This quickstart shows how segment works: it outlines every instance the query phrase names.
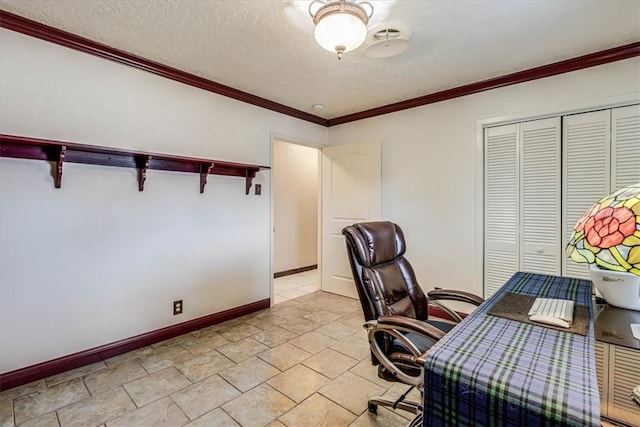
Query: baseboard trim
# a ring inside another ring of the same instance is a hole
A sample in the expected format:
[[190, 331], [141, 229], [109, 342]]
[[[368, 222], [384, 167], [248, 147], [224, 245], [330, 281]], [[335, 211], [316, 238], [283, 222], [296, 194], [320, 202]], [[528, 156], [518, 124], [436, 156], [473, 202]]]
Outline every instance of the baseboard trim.
[[143, 347], [209, 326], [249, 314], [270, 307], [270, 298], [262, 300], [216, 313], [121, 340], [27, 367], [0, 374], [0, 391], [12, 388], [67, 371], [87, 364], [96, 362]]
[[277, 278], [289, 275], [296, 274], [317, 269], [317, 264], [314, 264], [314, 265], [288, 270], [283, 271], [274, 273], [274, 278]]

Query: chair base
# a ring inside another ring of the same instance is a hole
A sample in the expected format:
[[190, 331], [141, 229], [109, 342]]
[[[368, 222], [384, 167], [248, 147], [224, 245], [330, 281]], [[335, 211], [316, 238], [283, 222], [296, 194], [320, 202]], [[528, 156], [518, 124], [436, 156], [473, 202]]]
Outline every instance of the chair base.
[[394, 411], [398, 409], [409, 412], [416, 415], [406, 427], [417, 427], [422, 426], [423, 410], [422, 405], [416, 402], [408, 401], [404, 401], [405, 392], [399, 399], [394, 401], [380, 397], [374, 397], [368, 401], [368, 410], [372, 413], [377, 413], [378, 406], [387, 407]]

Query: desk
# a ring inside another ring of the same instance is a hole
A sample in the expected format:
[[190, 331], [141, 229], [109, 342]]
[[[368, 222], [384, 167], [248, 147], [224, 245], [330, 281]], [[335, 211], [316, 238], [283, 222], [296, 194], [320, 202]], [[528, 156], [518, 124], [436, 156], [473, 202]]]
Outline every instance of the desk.
[[[592, 293], [592, 285], [590, 281], [518, 272], [498, 291], [437, 343], [428, 354], [425, 365], [424, 408], [423, 427], [448, 426], [600, 426], [600, 405], [595, 362]], [[487, 314], [493, 304], [508, 292], [552, 298], [571, 299], [589, 308], [591, 320], [587, 336], [580, 335], [493, 316]]]
[[640, 405], [636, 404], [630, 397], [633, 388], [640, 384], [640, 340], [633, 337], [630, 326], [631, 323], [640, 323], [640, 311], [635, 311], [604, 305], [594, 305], [595, 317], [596, 363], [601, 401], [601, 413], [602, 417], [640, 427]]

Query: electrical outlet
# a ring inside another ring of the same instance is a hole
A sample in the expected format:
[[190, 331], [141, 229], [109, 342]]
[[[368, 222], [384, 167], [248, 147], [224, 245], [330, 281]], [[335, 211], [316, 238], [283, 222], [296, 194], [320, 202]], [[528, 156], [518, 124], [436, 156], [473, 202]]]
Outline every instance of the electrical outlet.
[[261, 184], [255, 184], [255, 195], [261, 195]]
[[178, 300], [173, 302], [173, 315], [175, 315], [182, 314], [183, 310], [183, 302], [182, 300]]

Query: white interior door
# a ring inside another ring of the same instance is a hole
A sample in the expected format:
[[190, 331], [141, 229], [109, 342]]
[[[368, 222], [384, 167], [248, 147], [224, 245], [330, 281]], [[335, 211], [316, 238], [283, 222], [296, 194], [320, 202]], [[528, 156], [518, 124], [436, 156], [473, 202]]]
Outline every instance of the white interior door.
[[323, 291], [350, 297], [357, 298], [357, 294], [350, 269], [344, 238], [341, 232], [344, 227], [358, 222], [378, 220], [380, 216], [381, 174], [381, 143], [361, 143], [327, 147], [322, 149], [322, 226], [321, 287]]

